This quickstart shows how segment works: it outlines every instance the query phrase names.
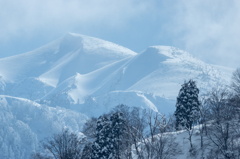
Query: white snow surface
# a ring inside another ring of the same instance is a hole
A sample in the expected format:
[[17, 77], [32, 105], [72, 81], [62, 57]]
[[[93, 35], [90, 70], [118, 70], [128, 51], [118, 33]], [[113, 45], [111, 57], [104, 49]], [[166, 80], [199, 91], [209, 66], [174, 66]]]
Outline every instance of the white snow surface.
[[[200, 90], [200, 93], [205, 93], [213, 87], [218, 85], [228, 84], [230, 80], [229, 73], [224, 69], [218, 69], [195, 58], [190, 54], [177, 48], [166, 46], [153, 46], [140, 53], [132, 57], [123, 59], [107, 65], [89, 73], [85, 74], [76, 73], [76, 75], [66, 80], [41, 99], [42, 102], [46, 101], [50, 101], [52, 106], [60, 106], [82, 111], [86, 108], [85, 113], [89, 115], [100, 115], [105, 111], [119, 104], [126, 104], [130, 106], [143, 106], [145, 109], [150, 107], [154, 110], [158, 110], [167, 114], [174, 111], [174, 102], [177, 96], [182, 83], [186, 80], [193, 79], [197, 81], [197, 85]], [[96, 114], [88, 107], [93, 107], [94, 104], [95, 106], [94, 110], [98, 109], [99, 114]], [[166, 104], [165, 100], [169, 100], [171, 104]], [[96, 99], [93, 103], [91, 99]], [[140, 91], [142, 95], [138, 95]], [[141, 96], [142, 100], [138, 100]], [[128, 96], [134, 96], [131, 98]], [[141, 102], [143, 99], [145, 102]]]
[[[196, 151], [196, 152], [195, 156], [192, 156], [189, 151], [191, 147], [190, 148], [189, 136], [189, 132], [186, 130], [182, 130], [175, 132], [169, 132], [161, 134], [165, 137], [169, 137], [171, 136], [176, 139], [174, 140], [178, 145], [177, 149], [181, 151], [180, 154], [170, 158], [171, 159], [198, 159], [207, 158], [208, 155], [212, 147], [215, 146], [210, 139], [205, 136], [203, 136], [203, 143], [205, 148], [203, 149], [201, 149], [201, 140], [200, 131], [201, 125], [199, 126], [195, 126], [192, 133], [192, 141], [193, 147]], [[136, 153], [136, 151], [133, 146], [133, 149], [132, 154], [134, 159], [137, 159], [138, 157]], [[157, 139], [159, 138], [159, 134], [158, 134], [153, 137]], [[143, 143], [139, 143], [141, 146], [141, 144], [144, 145]], [[207, 126], [211, 126], [210, 124]]]
[[195, 58], [190, 54], [174, 47], [168, 46], [152, 46], [140, 53], [136, 53], [128, 49], [113, 43], [95, 38], [72, 33], [68, 33], [63, 37], [56, 40], [42, 47], [27, 53], [0, 59], [0, 122], [1, 126], [0, 133], [0, 158], [28, 158], [31, 152], [35, 151], [38, 143], [42, 139], [60, 131], [63, 127], [67, 127], [73, 131], [80, 132], [81, 128], [87, 117], [98, 116], [109, 111], [117, 105], [122, 104], [150, 109], [166, 114], [171, 113], [175, 110], [175, 101], [182, 83], [186, 80], [192, 79], [197, 81], [197, 85], [200, 90], [200, 93], [204, 93], [216, 85], [229, 84], [233, 69], [220, 66], [210, 65], [203, 62]]
[[54, 108], [39, 104], [26, 99], [0, 95], [0, 133], [0, 158], [3, 159], [11, 158], [12, 159], [25, 159], [29, 158], [31, 154], [38, 149], [39, 142], [45, 137], [51, 136], [55, 133], [59, 133], [63, 128], [69, 128], [71, 131], [79, 133], [83, 124], [87, 120], [87, 116], [83, 114], [77, 112], [62, 108], [58, 107]]
[[48, 84], [55, 87], [60, 83], [68, 78], [72, 76], [77, 72], [83, 74], [85, 74], [93, 71], [108, 64], [124, 58], [130, 57], [135, 55], [136, 53], [128, 49], [110, 42], [87, 36], [69, 33], [61, 38], [60, 38], [53, 42], [33, 51], [18, 55], [1, 59], [0, 60], [0, 74], [4, 80], [11, 82], [18, 82], [26, 78], [31, 77], [39, 77], [39, 79]]
[[36, 100], [42, 97], [47, 94], [47, 93], [53, 89], [53, 87], [44, 83], [37, 78], [32, 77], [24, 79], [20, 82], [12, 83], [6, 85], [5, 88], [5, 94], [9, 94], [12, 96], [24, 98], [32, 100]]

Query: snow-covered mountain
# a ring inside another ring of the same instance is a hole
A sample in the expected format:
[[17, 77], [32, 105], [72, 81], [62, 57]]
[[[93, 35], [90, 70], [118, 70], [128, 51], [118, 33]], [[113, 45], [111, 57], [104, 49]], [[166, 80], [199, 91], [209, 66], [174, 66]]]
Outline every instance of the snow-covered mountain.
[[[58, 106], [68, 108], [86, 113], [90, 116], [95, 115], [97, 116], [106, 111], [119, 104], [126, 104], [132, 106], [138, 106], [158, 110], [163, 113], [168, 113], [174, 111], [174, 103], [179, 90], [184, 80], [192, 79], [196, 80], [201, 93], [203, 93], [215, 86], [225, 84], [229, 82], [232, 70], [231, 68], [225, 68], [221, 66], [215, 66], [207, 64], [195, 58], [191, 54], [176, 48], [168, 46], [152, 46], [140, 53], [136, 53], [126, 48], [100, 39], [72, 33], [69, 33], [64, 36], [42, 47], [27, 53], [0, 59], [0, 93], [11, 96], [24, 98], [36, 101], [54, 107]], [[97, 114], [94, 114], [92, 109], [96, 110]]]
[[[29, 95], [22, 96], [22, 91], [18, 94], [22, 97], [30, 97], [31, 100], [36, 100], [36, 98], [41, 98], [38, 96], [32, 96], [33, 92], [39, 92], [39, 86], [41, 85], [45, 87], [52, 88], [57, 86], [64, 81], [77, 73], [85, 74], [93, 71], [99, 68], [122, 59], [134, 56], [136, 53], [128, 49], [118, 45], [102, 40], [95, 38], [69, 33], [63, 37], [56, 40], [51, 43], [33, 51], [22, 54], [15, 56], [0, 59], [0, 75], [4, 81], [13, 84], [10, 89], [13, 87], [17, 89], [21, 87], [27, 88], [29, 86], [26, 81], [30, 81], [32, 87]], [[49, 89], [45, 89], [42, 93], [47, 93]], [[6, 93], [12, 95], [12, 94], [8, 92]], [[17, 94], [15, 92], [14, 96]]]
[[182, 83], [186, 80], [193, 79], [197, 81], [197, 85], [202, 93], [203, 93], [215, 86], [229, 83], [231, 75], [232, 69], [219, 66], [209, 65], [195, 58], [191, 54], [176, 48], [168, 46], [152, 46], [140, 53], [136, 53], [126, 48], [100, 39], [72, 33], [68, 34], [42, 47], [32, 51], [14, 56], [0, 59], [0, 122], [2, 129], [0, 131], [0, 148], [1, 146], [0, 158], [22, 156], [24, 156], [19, 158], [27, 158], [31, 152], [35, 150], [37, 145], [38, 141], [45, 137], [57, 132], [63, 127], [67, 127], [74, 131], [80, 131], [82, 125], [88, 117], [94, 116], [98, 116], [119, 104], [125, 104], [129, 106], [134, 106], [152, 109], [166, 114], [175, 110], [175, 100]]
[[[196, 80], [201, 93], [203, 93], [215, 86], [225, 84], [229, 82], [230, 76], [222, 70], [219, 70], [195, 58], [190, 54], [174, 47], [164, 46], [153, 46], [148, 48], [144, 51], [132, 57], [117, 61], [108, 65], [86, 74], [75, 73], [77, 74], [66, 80], [41, 99], [41, 102], [50, 102], [52, 106], [59, 106], [73, 109], [87, 114], [88, 115], [95, 115], [97, 116], [106, 111], [119, 104], [125, 104], [131, 106], [136, 106], [158, 110], [163, 113], [173, 112], [175, 108], [175, 104], [174, 103], [179, 90], [184, 80], [192, 79]], [[94, 111], [98, 114], [93, 113]]]

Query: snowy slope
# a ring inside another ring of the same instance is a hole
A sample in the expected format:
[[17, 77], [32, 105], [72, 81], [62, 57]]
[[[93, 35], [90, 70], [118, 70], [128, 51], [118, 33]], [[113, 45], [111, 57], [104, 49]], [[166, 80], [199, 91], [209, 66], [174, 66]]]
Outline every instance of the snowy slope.
[[[163, 96], [171, 99], [175, 99], [177, 95], [182, 83], [186, 80], [193, 79], [197, 81], [197, 84], [202, 93], [206, 91], [212, 87], [216, 85], [225, 83], [230, 80], [225, 76], [223, 76], [224, 72], [220, 72], [220, 71], [201, 61], [195, 58], [190, 54], [186, 52], [176, 48], [167, 46], [154, 46], [150, 47], [145, 51], [141, 54], [151, 56], [151, 59], [155, 59], [162, 58], [163, 55], [167, 59], [163, 61], [156, 60], [155, 65], [156, 67], [154, 71], [149, 72], [149, 74], [127, 89], [130, 90], [138, 90], [155, 94], [156, 95]], [[152, 61], [149, 60], [148, 63], [146, 60], [145, 67], [154, 65]]]
[[[156, 149], [154, 151], [158, 150], [159, 155], [162, 152], [166, 159], [225, 159], [228, 157], [224, 157], [222, 153], [230, 153], [228, 159], [233, 159], [238, 158], [239, 153], [239, 149], [235, 147], [239, 146], [240, 139], [238, 133], [239, 135], [239, 131], [239, 126], [236, 125], [233, 132], [230, 127], [228, 131], [220, 130], [226, 128], [222, 122], [219, 126], [219, 129], [215, 122], [215, 124], [212, 123], [215, 121], [208, 121], [206, 124], [207, 129], [202, 129], [202, 125], [198, 125], [193, 127], [190, 131], [185, 130], [181, 130], [173, 132], [168, 132], [160, 134], [154, 135], [154, 143], [151, 144], [156, 145]], [[219, 144], [225, 142], [224, 138], [219, 135], [224, 132], [225, 134], [229, 133], [227, 144], [230, 147], [227, 147], [228, 151], [223, 149], [227, 149]], [[177, 145], [173, 152], [175, 156], [171, 157], [167, 156], [169, 151], [169, 150], [173, 150], [174, 144], [170, 141], [174, 141]], [[133, 145], [132, 154], [134, 159], [138, 159], [135, 147]], [[145, 150], [145, 158], [147, 158], [146, 148], [143, 141], [139, 143], [139, 147], [143, 146]], [[238, 119], [232, 119], [231, 123], [239, 123]], [[191, 153], [191, 147], [189, 139], [191, 133], [192, 149]], [[148, 138], [145, 142], [150, 142], [152, 138]], [[229, 138], [233, 137], [233, 140], [229, 139]], [[180, 150], [180, 153], [176, 153], [176, 152]], [[201, 142], [201, 135], [203, 140]], [[167, 138], [167, 141], [163, 140]], [[235, 155], [233, 156], [235, 157], [231, 156], [230, 155]], [[202, 134], [201, 133], [202, 130]]]
[[77, 72], [81, 74], [85, 74], [93, 71], [97, 69], [113, 62], [129, 57], [134, 56], [136, 53], [128, 49], [118, 45], [102, 40], [95, 38], [71, 33], [69, 33], [63, 37], [56, 40], [40, 48], [27, 53], [1, 59], [0, 60], [0, 74], [4, 80], [11, 82], [18, 82], [30, 77], [38, 77], [44, 82], [52, 86], [56, 86], [63, 81], [72, 76]]
[[0, 77], [0, 94], [3, 94], [4, 93], [6, 88], [6, 84], [1, 75]]
[[203, 62], [195, 58], [190, 54], [177, 48], [166, 46], [153, 46], [138, 54], [126, 48], [100, 39], [72, 33], [68, 33], [67, 35], [33, 51], [15, 56], [0, 59], [0, 122], [1, 126], [0, 133], [0, 158], [28, 158], [29, 154], [36, 149], [38, 141], [45, 137], [60, 131], [62, 127], [67, 127], [74, 131], [79, 132], [82, 125], [89, 116], [98, 116], [110, 110], [118, 104], [123, 104], [145, 108], [167, 114], [174, 111], [176, 97], [181, 86], [184, 80], [193, 79], [197, 81], [197, 85], [203, 93], [215, 86], [230, 83], [232, 69], [220, 66], [210, 65]]
[[[85, 99], [91, 97], [99, 99], [109, 93], [118, 91], [125, 92], [136, 92], [135, 95], [137, 98], [137, 92], [141, 92], [168, 99], [175, 100], [182, 83], [186, 80], [191, 79], [196, 80], [201, 92], [204, 93], [213, 86], [229, 82], [229, 69], [218, 66], [212, 66], [194, 58], [188, 53], [176, 48], [167, 46], [151, 46], [141, 53], [137, 54], [128, 49], [106, 41], [95, 38], [72, 33], [70, 33], [53, 42], [31, 52], [11, 57], [0, 59], [0, 73], [4, 81], [7, 81], [7, 86], [2, 82], [1, 86], [5, 88], [4, 94], [35, 100], [39, 99], [54, 103], [52, 106], [59, 106], [70, 107], [71, 104], [86, 104]], [[123, 94], [121, 98], [125, 98]]]
[[87, 115], [88, 116], [96, 116], [96, 117], [104, 113], [108, 112], [116, 106], [122, 104], [133, 107], [139, 107], [145, 109], [151, 109], [155, 111], [157, 111], [168, 114], [168, 113], [172, 113], [175, 109], [175, 100], [172, 100], [164, 98], [150, 94], [138, 91], [113, 91], [106, 94], [99, 96], [88, 96], [83, 104], [76, 104], [71, 106], [71, 109], [81, 112]]
[[[173, 157], [170, 158], [173, 159], [198, 159], [207, 158], [207, 156], [210, 150], [211, 146], [213, 146], [211, 142], [205, 135], [204, 138], [204, 146], [205, 146], [204, 150], [202, 149], [201, 148], [201, 139], [199, 133], [199, 126], [195, 126], [194, 130], [193, 131], [192, 139], [193, 147], [195, 148], [196, 152], [196, 156], [192, 156], [189, 151], [190, 150], [190, 146], [189, 137], [188, 131], [184, 130], [178, 131], [177, 132], [163, 133], [163, 136], [170, 137], [170, 136], [174, 138], [175, 139], [174, 141], [178, 144], [177, 149], [181, 151], [180, 154], [177, 155]], [[136, 153], [135, 149], [133, 149], [132, 154], [134, 159], [137, 159], [138, 157]], [[160, 135], [156, 135], [154, 136], [156, 139], [160, 137]], [[164, 151], [166, 152], [167, 147], [164, 147]], [[164, 146], [166, 146], [165, 144]], [[147, 156], [146, 157], [147, 159]]]
[[[228, 83], [230, 78], [226, 72], [222, 69], [221, 71], [195, 58], [190, 54], [174, 47], [164, 46], [154, 46], [148, 48], [143, 52], [131, 58], [124, 59], [111, 64], [89, 73], [85, 74], [80, 74], [78, 73], [64, 82], [54, 89], [41, 100], [41, 102], [48, 101], [51, 106], [59, 106], [74, 109], [89, 115], [94, 114], [97, 116], [115, 106], [119, 104], [126, 104], [130, 106], [140, 106], [146, 108], [150, 107], [154, 110], [158, 110], [164, 113], [174, 112], [175, 106], [174, 102], [178, 94], [178, 92], [184, 80], [192, 79], [196, 80], [201, 93], [204, 93], [216, 85], [220, 85]], [[92, 111], [96, 109], [96, 114]]]
[[0, 158], [3, 159], [9, 158], [14, 159], [25, 159], [29, 158], [29, 155], [38, 148], [38, 143], [45, 137], [51, 136], [52, 134], [60, 132], [62, 128], [66, 127], [75, 132], [79, 132], [83, 124], [87, 119], [85, 115], [69, 110], [61, 108], [55, 108], [49, 107], [45, 105], [41, 105], [31, 101], [22, 98], [18, 98], [7, 96], [0, 95], [0, 100], [0, 138]]
[[20, 82], [12, 83], [8, 83], [4, 85], [6, 85], [5, 88], [4, 94], [13, 96], [18, 97], [24, 98], [32, 100], [36, 100], [44, 96], [54, 88], [54, 87], [51, 86], [45, 83], [44, 83], [37, 78], [31, 77], [29, 78], [27, 78]]

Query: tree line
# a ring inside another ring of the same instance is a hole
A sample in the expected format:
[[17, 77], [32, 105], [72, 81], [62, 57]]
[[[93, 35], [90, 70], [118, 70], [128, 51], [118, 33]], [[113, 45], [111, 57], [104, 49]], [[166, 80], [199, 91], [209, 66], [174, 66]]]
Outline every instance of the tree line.
[[[181, 152], [175, 139], [174, 135], [168, 134], [167, 136], [165, 133], [174, 131], [175, 124], [171, 117], [169, 119], [160, 113], [149, 110], [142, 109], [138, 107], [129, 107], [125, 105], [117, 105], [110, 113], [102, 115], [98, 118], [93, 117], [86, 122], [82, 131], [85, 135], [85, 137], [80, 137], [66, 129], [63, 129], [61, 133], [53, 135], [52, 137], [46, 139], [41, 142], [42, 150], [43, 151], [32, 154], [32, 158], [37, 159], [48, 159], [52, 158], [59, 159], [106, 159], [111, 158], [118, 159], [122, 158], [131, 159], [135, 157], [143, 159], [148, 158], [154, 158], [167, 159], [177, 155]], [[136, 152], [134, 157], [132, 151]]]
[[[134, 158], [143, 159], [168, 159], [175, 158], [184, 152], [176, 141], [177, 131], [183, 130], [187, 132], [190, 146], [189, 155], [194, 158], [211, 159], [217, 158], [236, 159], [240, 159], [240, 117], [239, 113], [240, 105], [240, 69], [236, 69], [233, 74], [232, 78], [232, 82], [230, 86], [217, 86], [207, 93], [199, 96], [199, 90], [195, 81], [191, 80], [185, 81], [180, 90], [177, 98], [175, 114], [166, 115], [150, 110], [143, 109], [138, 107], [129, 107], [125, 105], [118, 105], [112, 111], [97, 118], [93, 117], [88, 120], [83, 127], [82, 133], [86, 136], [82, 137], [64, 128], [60, 133], [46, 139], [41, 142], [42, 149], [31, 156], [35, 159], [48, 159], [52, 158], [59, 159], [118, 159], [122, 158], [130, 159]], [[194, 143], [192, 140], [193, 135], [200, 137], [200, 142]]]

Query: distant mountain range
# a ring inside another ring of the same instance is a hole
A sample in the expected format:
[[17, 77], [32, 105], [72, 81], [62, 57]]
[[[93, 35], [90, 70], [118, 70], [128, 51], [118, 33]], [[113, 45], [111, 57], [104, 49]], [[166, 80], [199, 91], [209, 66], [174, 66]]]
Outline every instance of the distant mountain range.
[[231, 76], [232, 69], [207, 64], [195, 58], [191, 54], [176, 48], [168, 46], [152, 46], [140, 53], [136, 53], [128, 49], [113, 43], [95, 38], [72, 33], [68, 33], [63, 37], [56, 40], [42, 47], [27, 53], [0, 59], [0, 93], [11, 96], [24, 98], [47, 104], [53, 107], [57, 106], [74, 109], [87, 114], [91, 116], [92, 110], [85, 110], [85, 107], [89, 108], [92, 107], [99, 112], [97, 115], [119, 104], [126, 104], [132, 106], [136, 106], [149, 107], [164, 113], [171, 112], [174, 110], [174, 103], [179, 90], [184, 80], [192, 79], [196, 80], [202, 94], [214, 86], [228, 83]]
[[[81, 132], [81, 127], [87, 118], [93, 116], [98, 116], [119, 104], [147, 108], [167, 114], [175, 111], [175, 101], [182, 83], [186, 80], [192, 79], [196, 80], [200, 93], [204, 93], [216, 85], [223, 85], [229, 83], [233, 69], [224, 67], [207, 64], [195, 58], [190, 54], [177, 48], [169, 46], [152, 46], [140, 53], [136, 53], [128, 49], [113, 43], [95, 38], [68, 32], [65, 36], [54, 41], [33, 51], [18, 55], [0, 59], [0, 113], [1, 127], [5, 130], [0, 132], [0, 153], [0, 158], [19, 155], [25, 158], [29, 157], [30, 153], [36, 149], [39, 140], [49, 135], [58, 131], [63, 127], [67, 127], [73, 131]], [[26, 135], [32, 138], [27, 140]], [[46, 122], [48, 126], [43, 125]]]

